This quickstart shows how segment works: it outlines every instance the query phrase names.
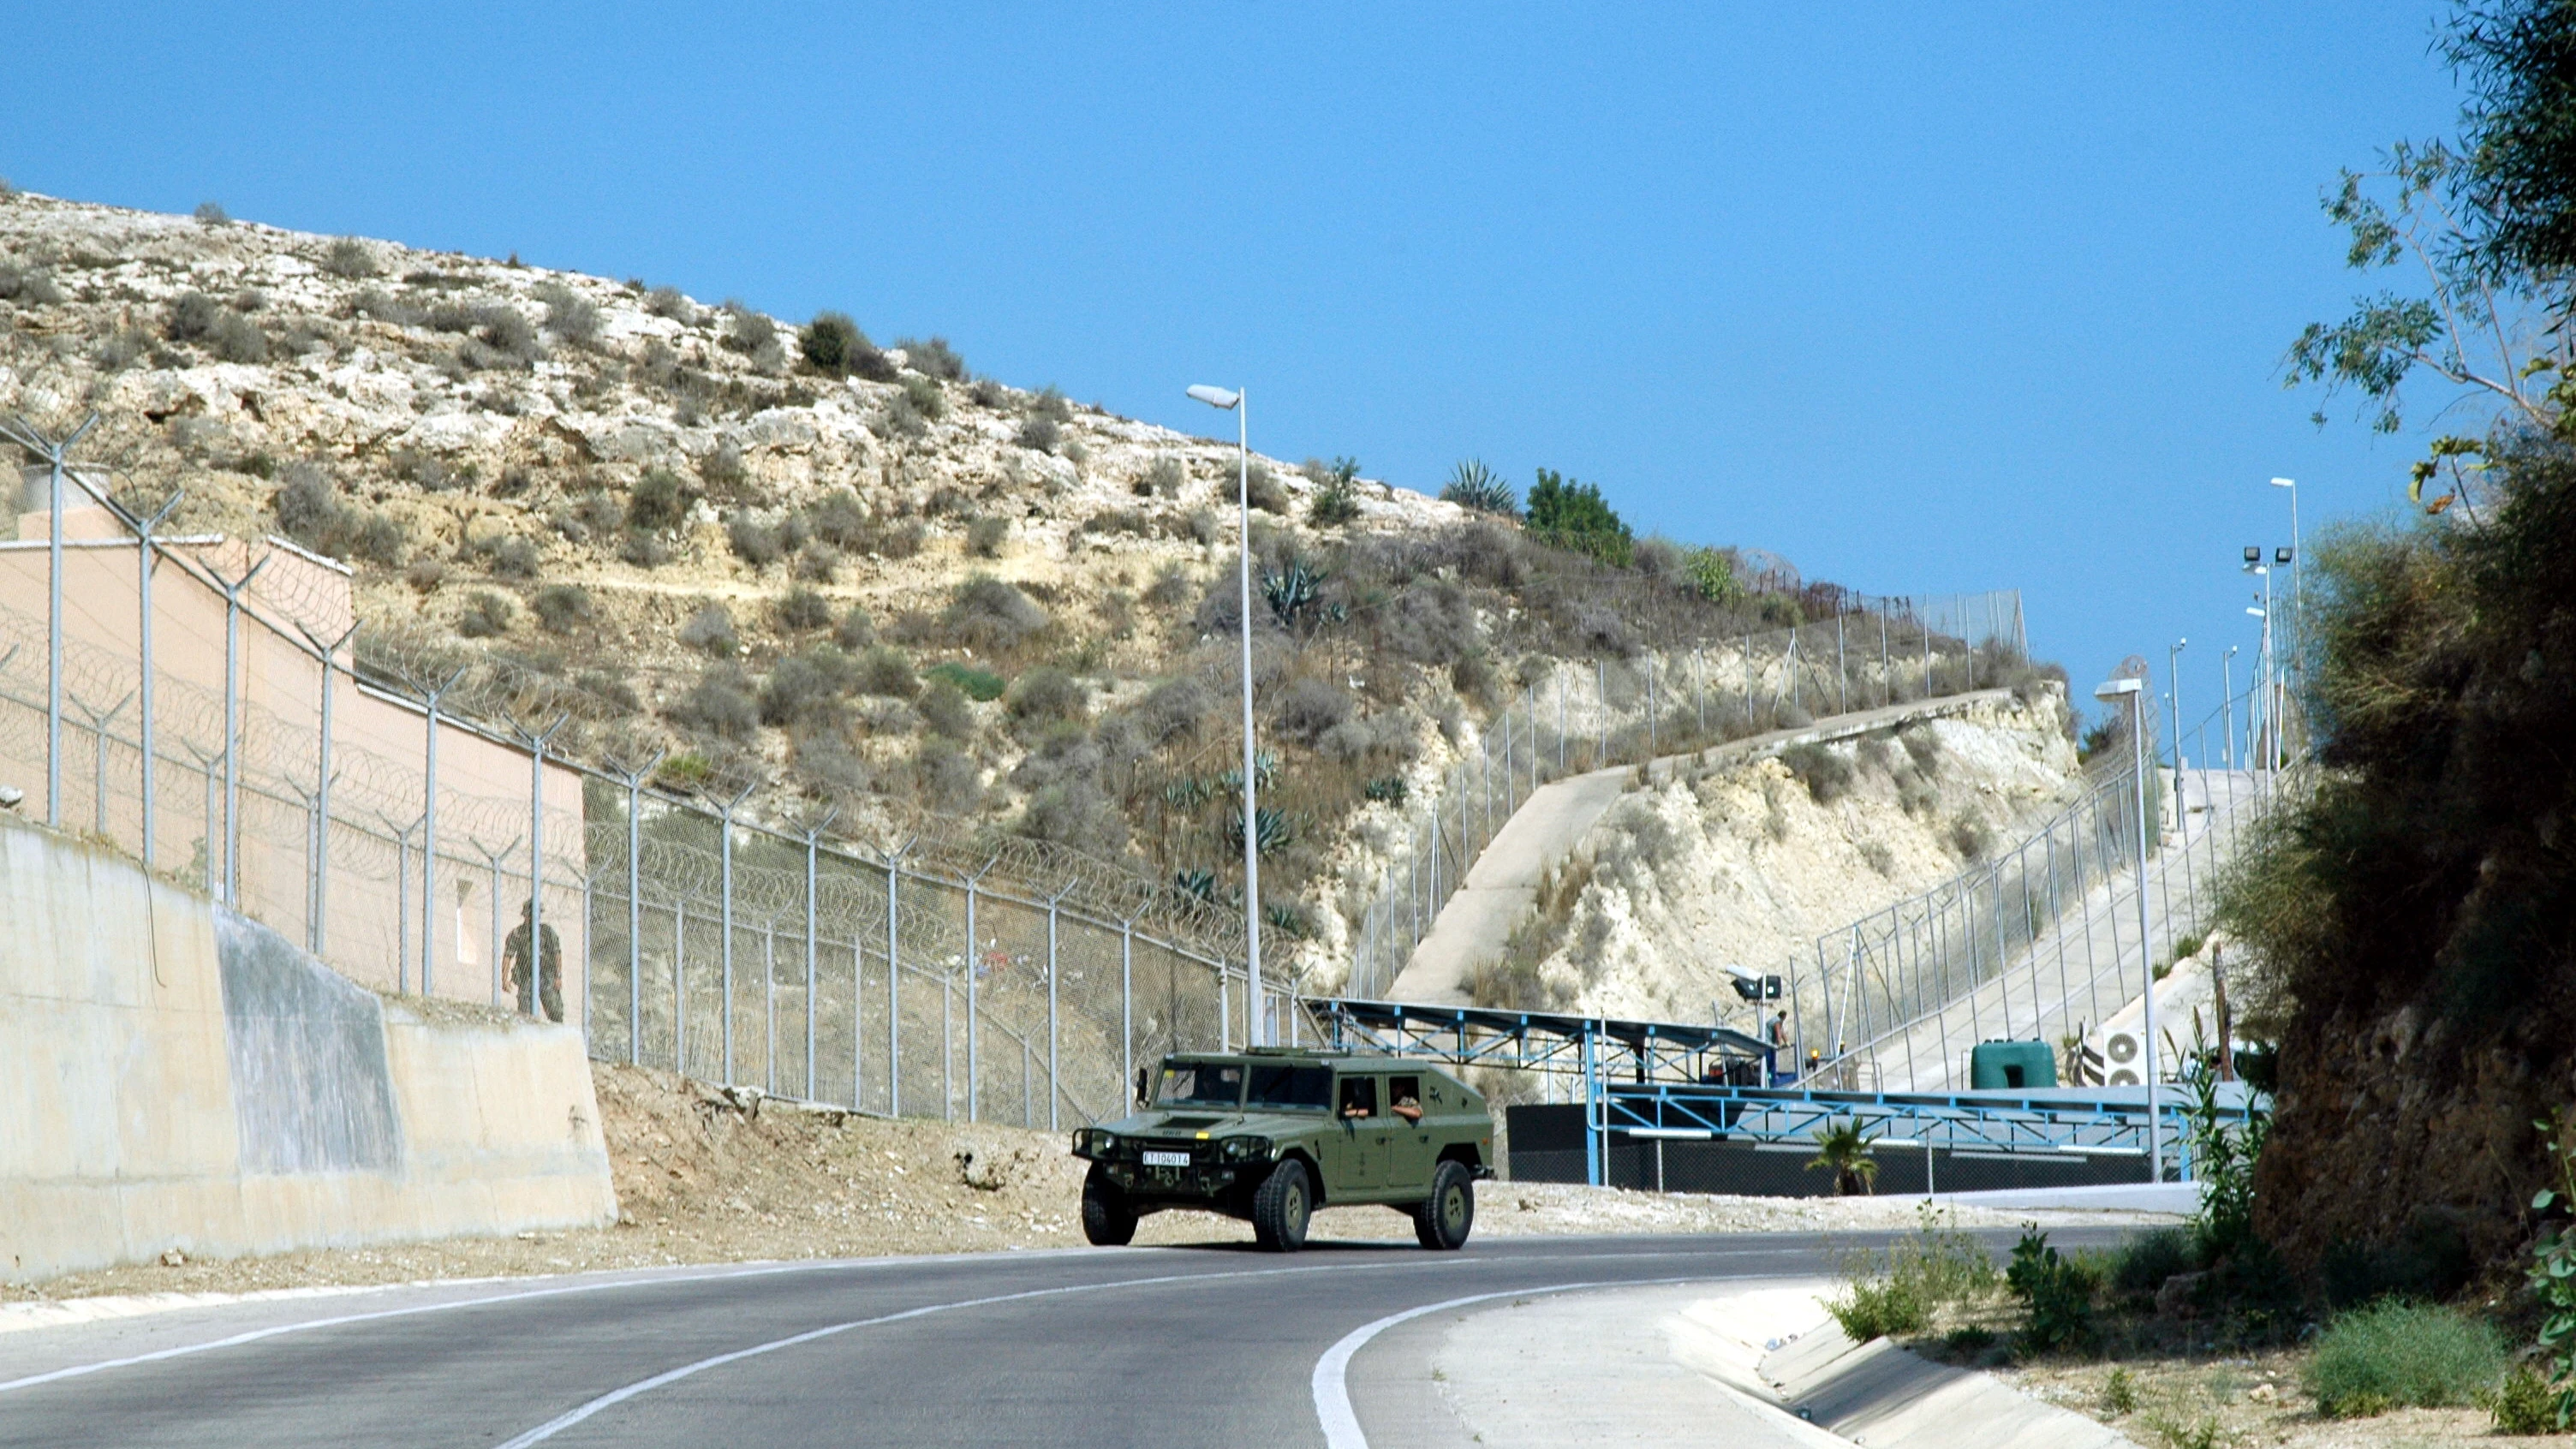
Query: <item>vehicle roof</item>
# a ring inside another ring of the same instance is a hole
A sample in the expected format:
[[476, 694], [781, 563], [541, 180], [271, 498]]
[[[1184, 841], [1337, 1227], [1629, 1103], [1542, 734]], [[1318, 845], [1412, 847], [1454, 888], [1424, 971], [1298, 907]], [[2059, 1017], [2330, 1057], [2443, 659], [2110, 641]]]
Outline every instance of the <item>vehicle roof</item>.
[[1178, 1051], [1165, 1054], [1166, 1061], [1223, 1062], [1337, 1067], [1356, 1070], [1375, 1071], [1399, 1068], [1435, 1072], [1445, 1076], [1454, 1076], [1443, 1064], [1420, 1059], [1381, 1054], [1364, 1054], [1270, 1048], [1260, 1048], [1249, 1051]]

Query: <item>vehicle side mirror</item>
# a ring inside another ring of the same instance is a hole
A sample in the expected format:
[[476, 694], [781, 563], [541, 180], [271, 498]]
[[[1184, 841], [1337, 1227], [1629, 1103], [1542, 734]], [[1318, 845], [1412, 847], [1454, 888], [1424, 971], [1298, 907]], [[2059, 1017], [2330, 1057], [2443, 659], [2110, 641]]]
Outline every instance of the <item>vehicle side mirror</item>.
[[1148, 1086], [1150, 1079], [1150, 1068], [1140, 1067], [1136, 1070], [1134, 1102], [1139, 1106], [1146, 1105], [1150, 1100]]

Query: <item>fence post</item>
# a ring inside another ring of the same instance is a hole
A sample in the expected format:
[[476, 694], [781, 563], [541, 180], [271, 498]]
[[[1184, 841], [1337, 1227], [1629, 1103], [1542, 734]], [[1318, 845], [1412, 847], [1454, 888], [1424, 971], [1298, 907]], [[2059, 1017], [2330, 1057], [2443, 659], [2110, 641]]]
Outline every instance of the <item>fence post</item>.
[[674, 1072], [685, 1077], [686, 1006], [685, 999], [685, 897], [674, 902], [673, 983], [674, 1005]]
[[720, 809], [720, 904], [721, 926], [720, 959], [722, 1062], [724, 1085], [735, 1085], [733, 954], [734, 950], [733, 813], [754, 788], [748, 784]]
[[[513, 726], [529, 745], [531, 772], [529, 847], [531, 851], [529, 914], [529, 947], [522, 967], [526, 973], [530, 1016], [541, 1021], [548, 1017], [542, 995], [543, 922], [542, 879], [544, 852], [543, 809], [543, 765], [547, 743], [571, 721], [568, 713], [541, 732]], [[585, 1012], [588, 989], [586, 964], [584, 980]], [[424, 994], [428, 994], [424, 967]], [[585, 963], [588, 947], [585, 937]]]
[[763, 957], [763, 995], [765, 1030], [764, 1067], [764, 1094], [775, 1095], [777, 1077], [775, 1060], [776, 1028], [774, 995], [775, 981], [775, 962], [774, 955], [776, 918], [772, 916], [764, 920]]
[[1595, 763], [1595, 769], [1606, 766], [1608, 762], [1608, 733], [1609, 723], [1606, 690], [1606, 666], [1603, 660], [1596, 658], [1596, 705], [1599, 724], [1598, 752]]
[[1122, 1009], [1122, 1065], [1120, 1079], [1120, 1092], [1124, 1095], [1133, 1092], [1133, 1014], [1132, 1010], [1133, 916], [1122, 921], [1121, 1005]]
[[1893, 679], [1889, 645], [1888, 614], [1888, 601], [1883, 598], [1879, 602], [1879, 621], [1881, 628], [1882, 660], [1881, 682], [1882, 706], [1893, 704]]
[[979, 1120], [979, 1058], [978, 983], [981, 972], [981, 950], [977, 933], [976, 912], [978, 883], [982, 875], [991, 869], [998, 859], [997, 854], [989, 859], [984, 867], [965, 877], [966, 899], [968, 1095], [969, 1123]]
[[1849, 698], [1845, 638], [1845, 617], [1838, 611], [1836, 618], [1837, 643], [1836, 654], [1838, 694], [1838, 712], [1849, 713]]
[[[223, 901], [239, 908], [238, 842], [239, 716], [241, 686], [239, 676], [239, 622], [242, 594], [274, 556], [264, 554], [239, 580], [228, 583], [211, 568], [207, 571], [226, 598], [224, 689]], [[59, 683], [50, 709], [48, 824], [59, 824]], [[56, 486], [55, 586], [59, 591], [59, 490]], [[60, 635], [57, 617], [53, 645], [56, 655], [56, 677], [59, 682]], [[424, 835], [425, 853], [434, 841], [434, 813]], [[428, 970], [425, 942], [423, 967], [424, 995], [427, 991]], [[424, 909], [425, 923], [435, 912]]]
[[1649, 729], [1649, 745], [1648, 760], [1650, 764], [1659, 750], [1659, 740], [1657, 672], [1657, 656], [1651, 652], [1647, 655], [1646, 668], [1648, 691], [1649, 696], [1647, 718]]
[[1059, 903], [1069, 884], [1048, 899], [1047, 930], [1047, 981], [1048, 1061], [1050, 1086], [1049, 1123], [1050, 1131], [1059, 1127], [1060, 1074], [1059, 1042], [1058, 937]]
[[1568, 729], [1567, 708], [1567, 696], [1563, 666], [1560, 664], [1550, 670], [1556, 682], [1559, 699], [1559, 772], [1561, 778], [1567, 771], [1567, 733]]
[[[185, 497], [184, 490], [178, 491], [150, 519], [132, 519], [138, 535], [138, 603], [139, 713], [142, 807], [140, 816], [141, 858], [147, 872], [156, 865], [156, 752], [153, 627], [155, 558], [152, 534]], [[327, 792], [329, 737], [327, 704], [322, 741], [324, 762], [321, 772]], [[327, 797], [322, 816], [325, 822], [323, 844], [327, 848]], [[327, 701], [329, 659], [325, 658], [325, 685]], [[317, 927], [314, 954], [321, 954]]]
[[[332, 764], [336, 654], [362, 627], [354, 623], [336, 640], [327, 643], [298, 620], [295, 625], [314, 649], [321, 665], [317, 759], [317, 869], [310, 887], [309, 949], [317, 958], [325, 953], [330, 793], [336, 777]], [[150, 571], [146, 569], [142, 583], [147, 592], [143, 615], [144, 676], [141, 683], [144, 809], [144, 861], [148, 869], [153, 859], [153, 721], [149, 585]], [[144, 526], [141, 543], [147, 558], [152, 547], [149, 532], [169, 510], [166, 506], [162, 514]]]
[[627, 877], [629, 981], [630, 1065], [640, 1065], [641, 1017], [640, 794], [641, 781], [657, 768], [668, 752], [659, 752], [640, 771], [618, 770], [628, 790]]
[[888, 1071], [889, 1093], [889, 1116], [900, 1116], [900, 1017], [898, 911], [899, 859], [914, 843], [910, 839], [887, 854], [886, 942], [889, 976], [888, 1005], [889, 1011], [888, 1032], [889, 1054]]
[[805, 918], [804, 942], [806, 987], [805, 1004], [805, 1099], [811, 1101], [817, 1099], [816, 1022], [818, 995], [818, 897], [818, 844], [820, 834], [838, 813], [831, 810], [821, 820], [810, 823], [806, 829]]

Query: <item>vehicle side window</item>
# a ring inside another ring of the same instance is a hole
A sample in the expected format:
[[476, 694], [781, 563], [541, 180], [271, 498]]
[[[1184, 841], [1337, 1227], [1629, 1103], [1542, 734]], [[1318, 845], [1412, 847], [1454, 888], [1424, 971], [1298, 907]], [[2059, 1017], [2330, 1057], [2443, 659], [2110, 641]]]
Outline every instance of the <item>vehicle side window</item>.
[[1423, 1113], [1421, 1086], [1419, 1076], [1395, 1076], [1389, 1080], [1388, 1099], [1390, 1112], [1411, 1121], [1418, 1121]]
[[1374, 1118], [1378, 1113], [1378, 1083], [1374, 1077], [1342, 1077], [1339, 1086], [1337, 1113], [1343, 1118]]

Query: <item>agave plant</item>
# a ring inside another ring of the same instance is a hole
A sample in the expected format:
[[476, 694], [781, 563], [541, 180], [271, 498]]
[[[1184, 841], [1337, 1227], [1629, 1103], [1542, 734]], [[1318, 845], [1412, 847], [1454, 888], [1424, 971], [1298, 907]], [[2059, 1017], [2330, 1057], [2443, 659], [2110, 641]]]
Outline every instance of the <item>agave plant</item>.
[[1470, 459], [1458, 463], [1440, 495], [1441, 499], [1475, 511], [1515, 518], [1519, 514], [1517, 493], [1501, 476], [1480, 460]]

